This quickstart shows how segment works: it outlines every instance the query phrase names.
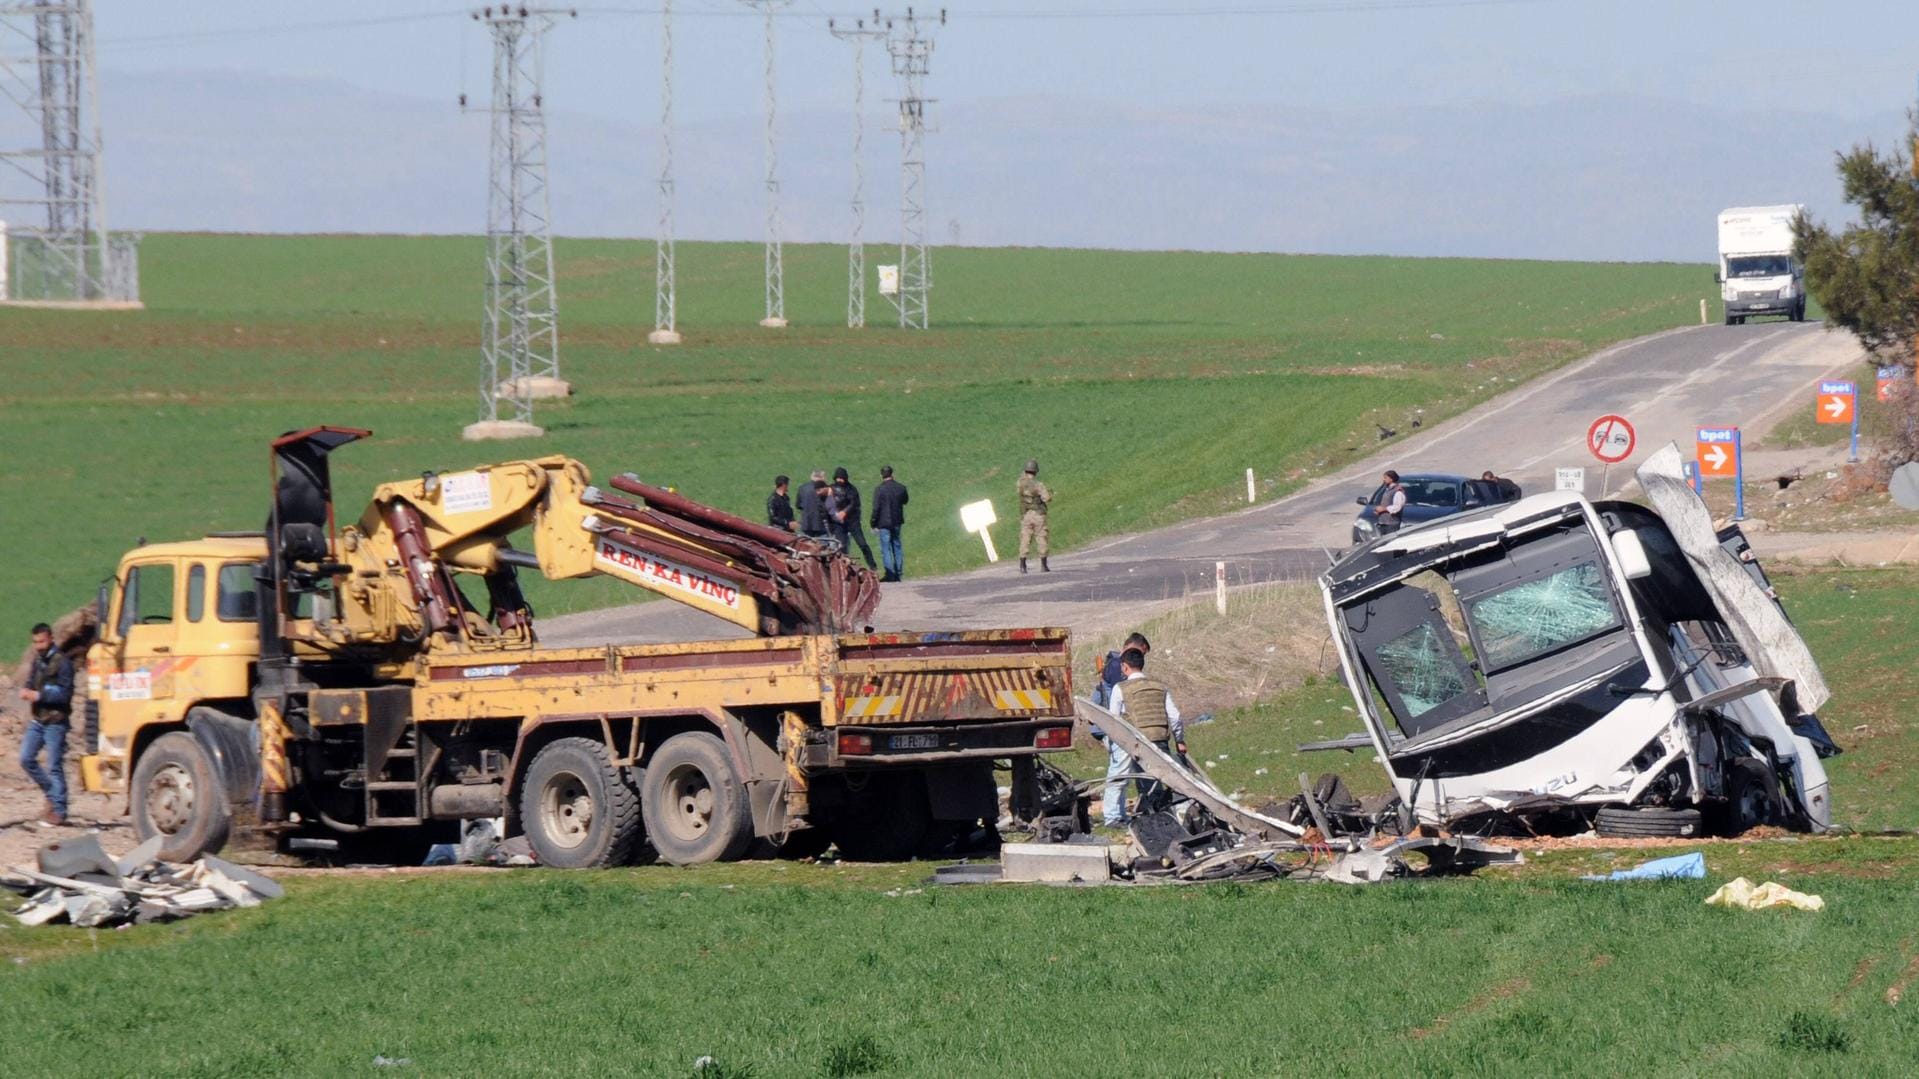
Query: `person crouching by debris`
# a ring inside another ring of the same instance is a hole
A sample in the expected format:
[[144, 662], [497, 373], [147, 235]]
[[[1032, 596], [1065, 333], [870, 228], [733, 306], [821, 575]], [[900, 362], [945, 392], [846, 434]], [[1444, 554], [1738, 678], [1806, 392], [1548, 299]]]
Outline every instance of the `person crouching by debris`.
[[[1185, 755], [1187, 749], [1183, 736], [1183, 721], [1167, 685], [1144, 674], [1145, 653], [1137, 648], [1128, 648], [1121, 653], [1120, 664], [1124, 677], [1111, 691], [1111, 712], [1125, 718], [1150, 742], [1171, 754]], [[1156, 778], [1140, 779], [1141, 792], [1136, 812], [1141, 815], [1158, 811], [1167, 799], [1164, 786]]]
[[1382, 474], [1382, 483], [1385, 488], [1378, 502], [1373, 508], [1378, 534], [1397, 532], [1401, 526], [1403, 513], [1407, 502], [1407, 494], [1400, 481], [1400, 476], [1395, 470], [1388, 470]]
[[[74, 682], [73, 661], [55, 646], [50, 625], [40, 622], [31, 629], [32, 655], [25, 687], [19, 690], [19, 698], [28, 703], [31, 715], [22, 738], [19, 758], [23, 771], [42, 791], [48, 802], [40, 821], [49, 827], [67, 822], [68, 795], [64, 769], [65, 746], [69, 730]], [[38, 759], [43, 748], [47, 752], [49, 772], [42, 769]]]
[[[1089, 730], [1094, 739], [1105, 744], [1108, 754], [1108, 763], [1102, 797], [1102, 823], [1109, 827], [1125, 827], [1130, 821], [1127, 811], [1126, 794], [1127, 776], [1138, 770], [1134, 758], [1116, 743], [1109, 740], [1096, 724]], [[1093, 693], [1094, 703], [1109, 710], [1116, 710], [1112, 698], [1113, 688], [1125, 678], [1121, 660], [1124, 649], [1138, 650], [1142, 655], [1150, 652], [1150, 644], [1143, 634], [1134, 632], [1126, 638], [1120, 649], [1107, 651], [1096, 672], [1097, 681]]]

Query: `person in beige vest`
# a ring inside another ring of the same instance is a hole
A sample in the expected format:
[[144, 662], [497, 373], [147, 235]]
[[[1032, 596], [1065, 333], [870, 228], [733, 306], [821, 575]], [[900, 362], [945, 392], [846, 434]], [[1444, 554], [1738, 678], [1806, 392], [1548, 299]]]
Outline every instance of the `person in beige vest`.
[[1051, 494], [1046, 485], [1037, 479], [1038, 463], [1036, 459], [1029, 459], [1017, 484], [1017, 493], [1020, 512], [1019, 568], [1021, 573], [1028, 572], [1027, 561], [1029, 545], [1036, 546], [1043, 572], [1050, 572], [1048, 561], [1048, 516]]
[[[1139, 648], [1128, 648], [1121, 654], [1120, 663], [1124, 678], [1111, 691], [1111, 712], [1123, 717], [1147, 739], [1163, 750], [1183, 756], [1187, 749], [1183, 736], [1183, 720], [1166, 684], [1144, 674], [1145, 654]], [[1155, 812], [1163, 798], [1161, 784], [1154, 779], [1142, 779], [1137, 813]]]

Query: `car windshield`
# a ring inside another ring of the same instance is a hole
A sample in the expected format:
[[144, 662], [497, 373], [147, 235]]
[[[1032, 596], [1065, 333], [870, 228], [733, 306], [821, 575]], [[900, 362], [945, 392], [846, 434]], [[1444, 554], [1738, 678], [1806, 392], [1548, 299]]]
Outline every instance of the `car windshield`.
[[1783, 255], [1733, 257], [1728, 259], [1728, 276], [1735, 279], [1762, 278], [1788, 275], [1791, 271], [1789, 256]]

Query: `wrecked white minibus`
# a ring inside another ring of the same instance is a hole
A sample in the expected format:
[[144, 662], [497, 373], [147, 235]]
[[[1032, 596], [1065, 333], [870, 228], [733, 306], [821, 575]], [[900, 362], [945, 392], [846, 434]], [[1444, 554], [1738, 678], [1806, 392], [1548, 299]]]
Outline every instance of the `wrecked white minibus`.
[[1684, 482], [1677, 447], [1667, 446], [1638, 471], [1648, 506], [1556, 492], [1407, 529], [1360, 546], [1336, 562], [1319, 581], [1344, 674], [1371, 745], [1384, 763], [1400, 801], [1418, 821], [1460, 831], [1682, 836], [1737, 833], [1764, 823], [1817, 832], [1831, 828], [1830, 796], [1821, 758], [1838, 752], [1814, 714], [1829, 696], [1824, 680], [1736, 527], [1715, 531], [1706, 507]]

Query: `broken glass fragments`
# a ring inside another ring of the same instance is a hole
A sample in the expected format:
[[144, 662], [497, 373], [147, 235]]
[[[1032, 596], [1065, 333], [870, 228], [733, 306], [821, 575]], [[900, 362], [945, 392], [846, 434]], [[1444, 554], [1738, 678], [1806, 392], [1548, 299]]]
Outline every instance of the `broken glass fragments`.
[[1496, 670], [1588, 638], [1616, 624], [1617, 618], [1603, 571], [1596, 563], [1583, 563], [1472, 601], [1468, 611], [1482, 648], [1481, 660], [1487, 670]]
[[1398, 690], [1410, 720], [1465, 692], [1467, 688], [1457, 664], [1457, 649], [1441, 637], [1430, 622], [1426, 622], [1380, 646], [1376, 651], [1385, 673]]

